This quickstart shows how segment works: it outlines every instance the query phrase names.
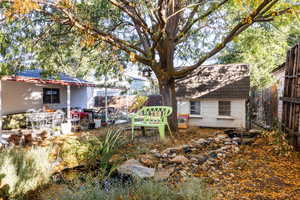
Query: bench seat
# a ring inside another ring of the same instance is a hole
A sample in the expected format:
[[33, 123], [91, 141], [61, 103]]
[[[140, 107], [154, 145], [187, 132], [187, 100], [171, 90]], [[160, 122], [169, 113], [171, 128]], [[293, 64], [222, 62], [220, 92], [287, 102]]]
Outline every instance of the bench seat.
[[132, 139], [134, 135], [134, 127], [153, 127], [158, 128], [160, 136], [160, 137], [163, 141], [165, 138], [165, 126], [167, 126], [169, 131], [171, 135], [172, 134], [168, 123], [168, 116], [170, 116], [172, 112], [172, 108], [168, 106], [145, 106], [140, 110], [136, 113], [130, 116], [131, 120], [132, 132]]

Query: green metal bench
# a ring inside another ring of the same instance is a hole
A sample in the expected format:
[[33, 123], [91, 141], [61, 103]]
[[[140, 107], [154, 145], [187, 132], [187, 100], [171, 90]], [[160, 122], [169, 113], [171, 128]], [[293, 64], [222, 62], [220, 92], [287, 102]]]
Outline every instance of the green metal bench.
[[165, 126], [167, 126], [170, 133], [172, 135], [169, 124], [168, 123], [168, 117], [172, 112], [172, 108], [168, 106], [145, 106], [140, 110], [138, 111], [134, 114], [130, 116], [132, 123], [132, 137], [133, 139], [134, 132], [134, 128], [137, 127], [157, 127], [159, 131], [160, 137], [163, 141], [165, 138]]

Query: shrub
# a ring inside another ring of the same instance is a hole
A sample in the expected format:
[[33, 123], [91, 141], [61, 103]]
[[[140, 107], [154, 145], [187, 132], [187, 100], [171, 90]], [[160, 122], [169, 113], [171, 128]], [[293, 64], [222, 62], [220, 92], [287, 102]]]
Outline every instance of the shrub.
[[89, 169], [101, 168], [104, 169], [108, 168], [109, 164], [109, 160], [115, 153], [121, 144], [122, 131], [118, 129], [113, 129], [109, 128], [105, 130], [105, 137], [104, 139], [99, 136], [89, 135], [85, 137], [78, 139], [68, 139], [61, 145], [60, 150], [59, 156], [69, 168], [72, 168], [80, 165], [84, 166]]
[[131, 200], [192, 200], [209, 200], [213, 198], [213, 193], [207, 190], [205, 186], [200, 179], [190, 179], [184, 183], [180, 185], [174, 186], [169, 186], [165, 183], [157, 182], [149, 180], [147, 181], [139, 181], [130, 185], [121, 185], [120, 183], [116, 183], [112, 184], [108, 191], [104, 187], [103, 189], [103, 185], [97, 182], [89, 183], [85, 184], [79, 188], [73, 190], [74, 192], [65, 193], [61, 199], [75, 200], [118, 200], [122, 199]]
[[43, 148], [39, 147], [37, 148], [33, 148], [27, 151], [20, 148], [16, 148], [6, 149], [0, 153], [0, 172], [1, 180], [0, 188], [5, 188], [7, 195], [11, 197], [18, 196], [22, 195], [43, 185], [49, 182], [52, 171], [51, 164], [48, 159], [50, 151], [49, 148]]
[[289, 144], [287, 137], [287, 134], [283, 132], [278, 129], [279, 130], [274, 129], [276, 130], [268, 131], [264, 131], [262, 134], [263, 137], [266, 138], [268, 143], [272, 145], [272, 148], [275, 153], [279, 155], [286, 156], [291, 156], [291, 155], [293, 151], [293, 146]]

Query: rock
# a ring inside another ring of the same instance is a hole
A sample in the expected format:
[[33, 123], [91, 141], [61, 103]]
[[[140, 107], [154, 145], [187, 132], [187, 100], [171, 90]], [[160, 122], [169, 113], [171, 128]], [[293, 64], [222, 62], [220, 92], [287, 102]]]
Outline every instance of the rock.
[[163, 156], [158, 152], [155, 152], [154, 155], [155, 157], [160, 158]]
[[224, 142], [231, 142], [233, 140], [231, 138], [228, 138], [224, 139]]
[[219, 136], [218, 134], [216, 138], [219, 138], [220, 140], [224, 140], [229, 136], [225, 134], [219, 134]]
[[261, 134], [262, 131], [257, 129], [250, 129], [248, 132], [251, 134]]
[[218, 153], [217, 156], [219, 158], [225, 158], [225, 154], [223, 153]]
[[140, 178], [150, 178], [154, 176], [155, 170], [156, 169], [146, 167], [144, 166], [138, 161], [134, 159], [131, 159], [126, 161], [117, 168], [118, 173], [123, 175], [127, 175]]
[[198, 164], [200, 164], [200, 165], [204, 163], [208, 160], [208, 156], [204, 155], [200, 155], [198, 158]]
[[176, 155], [178, 154], [174, 153], [170, 155], [168, 155], [169, 158], [173, 158], [177, 156]]
[[197, 144], [199, 145], [202, 145], [210, 143], [208, 141], [208, 140], [201, 138], [196, 141], [193, 142]]
[[171, 154], [176, 153], [181, 150], [181, 147], [177, 147], [173, 148], [168, 148], [163, 151], [162, 154]]
[[192, 152], [191, 148], [187, 145], [183, 145], [183, 149], [182, 147], [184, 153], [191, 153]]
[[150, 150], [150, 153], [154, 154], [159, 152], [158, 151], [157, 149], [152, 149], [154, 150]]
[[215, 152], [210, 152], [209, 154], [209, 158], [210, 157], [214, 159], [217, 158], [217, 153]]
[[159, 181], [168, 179], [173, 172], [174, 172], [174, 168], [173, 167], [171, 168], [165, 168], [157, 169], [155, 172], [154, 176], [154, 180]]
[[241, 141], [241, 138], [237, 137], [232, 138], [232, 141], [236, 141], [237, 142]]
[[168, 156], [169, 155], [165, 153], [160, 156], [163, 158], [167, 158]]
[[208, 160], [208, 156], [204, 155], [191, 155], [190, 158], [190, 160], [196, 162], [196, 164], [200, 165], [204, 163]]
[[240, 151], [239, 147], [234, 147], [233, 150], [233, 152], [238, 153]]
[[181, 164], [185, 164], [189, 162], [189, 161], [186, 157], [182, 155], [179, 155], [174, 158], [170, 160], [170, 162], [175, 163]]

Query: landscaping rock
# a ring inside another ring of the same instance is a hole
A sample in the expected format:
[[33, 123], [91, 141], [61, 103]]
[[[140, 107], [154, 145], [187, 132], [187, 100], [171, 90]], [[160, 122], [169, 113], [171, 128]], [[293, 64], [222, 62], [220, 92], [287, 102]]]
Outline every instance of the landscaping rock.
[[154, 153], [154, 156], [157, 158], [161, 158], [162, 156], [159, 152], [155, 152], [157, 153]]
[[248, 132], [251, 134], [261, 134], [262, 131], [257, 129], [250, 129]]
[[196, 141], [194, 141], [198, 144], [205, 144], [209, 142], [205, 139], [201, 138], [199, 139]]
[[155, 169], [146, 167], [144, 166], [138, 161], [134, 159], [131, 159], [124, 162], [124, 163], [117, 168], [118, 173], [123, 175], [127, 175], [140, 178], [149, 178], [154, 177]]
[[209, 158], [210, 157], [214, 159], [217, 158], [217, 153], [215, 152], [210, 152], [209, 154]]
[[150, 153], [154, 154], [159, 152], [158, 151], [157, 149], [152, 149], [154, 150], [150, 150]]
[[163, 151], [162, 154], [171, 154], [176, 153], [181, 150], [181, 147], [176, 147], [172, 148], [168, 148]]
[[184, 145], [182, 150], [183, 150], [184, 153], [191, 153], [192, 151], [190, 147], [191, 146], [185, 145]]
[[204, 163], [208, 160], [208, 156], [204, 155], [200, 155], [198, 158], [198, 160], [197, 164], [201, 164], [200, 165]]
[[170, 162], [180, 164], [185, 164], [189, 162], [189, 161], [186, 157], [182, 155], [179, 155], [174, 158], [170, 160]]
[[228, 139], [228, 135], [226, 134], [222, 134], [224, 133], [217, 135], [217, 139], [218, 138], [222, 140], [226, 139], [227, 137]]
[[168, 179], [173, 172], [174, 172], [174, 168], [172, 167], [170, 168], [164, 168], [158, 169], [155, 171], [154, 180], [159, 181]]

